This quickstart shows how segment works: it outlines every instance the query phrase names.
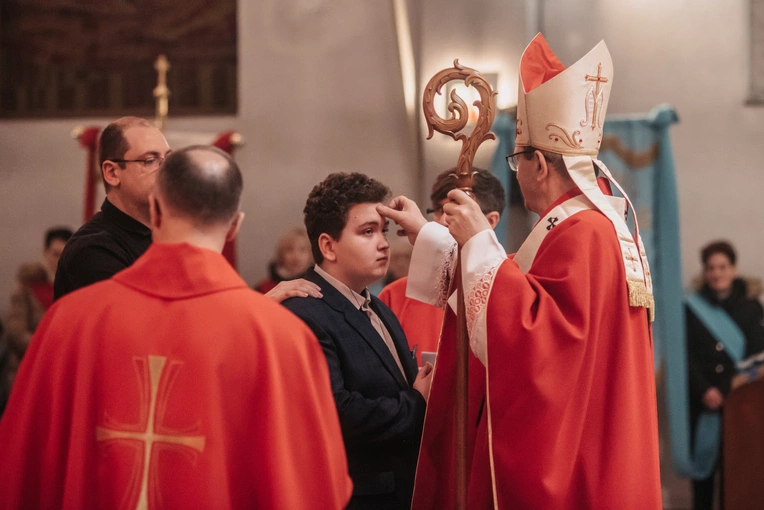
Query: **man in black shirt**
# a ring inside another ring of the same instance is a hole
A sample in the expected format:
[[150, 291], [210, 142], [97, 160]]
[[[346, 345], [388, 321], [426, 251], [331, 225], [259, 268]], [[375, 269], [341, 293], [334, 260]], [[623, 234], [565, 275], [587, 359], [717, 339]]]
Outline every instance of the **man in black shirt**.
[[135, 117], [123, 117], [108, 125], [101, 134], [99, 142], [99, 161], [106, 191], [106, 197], [100, 211], [74, 234], [66, 245], [59, 262], [54, 283], [54, 295], [55, 299], [75, 290], [110, 277], [129, 266], [148, 249], [151, 242], [148, 196], [155, 183], [156, 172], [171, 149], [160, 130], [147, 120]]

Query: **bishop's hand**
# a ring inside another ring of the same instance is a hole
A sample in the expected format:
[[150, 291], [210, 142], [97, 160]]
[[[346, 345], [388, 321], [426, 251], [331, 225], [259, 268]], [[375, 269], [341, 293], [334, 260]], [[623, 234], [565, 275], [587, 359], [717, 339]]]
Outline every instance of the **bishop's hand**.
[[407, 236], [411, 244], [413, 245], [421, 229], [427, 222], [416, 203], [404, 196], [399, 196], [392, 200], [388, 206], [380, 205], [377, 206], [377, 212], [384, 217], [389, 218], [403, 229], [397, 232], [399, 236]]
[[481, 210], [478, 203], [461, 190], [455, 189], [448, 192], [448, 197], [452, 202], [444, 204], [443, 209], [445, 220], [451, 234], [461, 247], [476, 234], [486, 229], [490, 230], [491, 226], [486, 217]]

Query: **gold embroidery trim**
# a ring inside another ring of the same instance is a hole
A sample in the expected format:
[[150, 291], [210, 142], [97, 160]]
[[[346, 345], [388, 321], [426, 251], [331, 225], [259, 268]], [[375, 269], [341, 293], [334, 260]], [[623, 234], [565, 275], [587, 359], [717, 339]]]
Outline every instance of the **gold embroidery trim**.
[[580, 130], [577, 130], [570, 134], [560, 125], [553, 123], [548, 123], [545, 130], [550, 131], [552, 127], [560, 131], [558, 132], [553, 132], [549, 135], [549, 139], [556, 142], [561, 140], [565, 145], [571, 148], [583, 148], [583, 146], [577, 138], [580, 134]]
[[627, 281], [629, 296], [629, 305], [635, 307], [644, 307], [648, 309], [649, 318], [650, 322], [654, 322], [655, 305], [653, 294], [647, 290], [644, 282], [640, 279], [628, 278]]

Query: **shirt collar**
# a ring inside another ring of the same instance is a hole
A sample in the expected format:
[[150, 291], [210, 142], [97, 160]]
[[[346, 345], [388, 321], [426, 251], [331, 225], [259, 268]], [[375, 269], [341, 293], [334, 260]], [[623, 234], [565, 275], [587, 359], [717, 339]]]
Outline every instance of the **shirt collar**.
[[114, 205], [106, 198], [102, 205], [101, 210], [106, 217], [120, 227], [125, 230], [145, 236], [151, 236], [151, 230], [142, 223], [125, 213]]
[[371, 297], [367, 287], [360, 293], [356, 292], [321, 268], [317, 263], [314, 267], [314, 271], [324, 279], [344, 296], [358, 309], [368, 309], [371, 301]]

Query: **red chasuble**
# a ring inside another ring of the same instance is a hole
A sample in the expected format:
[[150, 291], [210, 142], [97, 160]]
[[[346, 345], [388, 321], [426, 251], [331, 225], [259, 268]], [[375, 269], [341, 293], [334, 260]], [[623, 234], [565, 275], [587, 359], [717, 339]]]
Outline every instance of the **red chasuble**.
[[401, 324], [411, 349], [417, 344], [417, 363], [422, 366], [421, 352], [437, 352], [444, 315], [443, 309], [405, 297], [408, 277], [403, 277], [387, 285], [380, 293], [378, 297], [393, 311]]
[[338, 509], [346, 506], [352, 491], [341, 434], [323, 354], [312, 332], [286, 309], [251, 290], [219, 253], [182, 244], [154, 244], [134, 265], [109, 279], [78, 291], [54, 303], [40, 325], [25, 356], [0, 427], [0, 508], [184, 508], [241, 508]]
[[[630, 306], [622, 256], [612, 224], [599, 211], [585, 210], [570, 217], [551, 230], [541, 244], [529, 272], [525, 275], [511, 258], [500, 263], [489, 288], [485, 312], [487, 367], [474, 358], [470, 365], [470, 431], [471, 474], [469, 490], [470, 508], [534, 509], [661, 509], [656, 404], [651, 333], [645, 308]], [[414, 509], [451, 507], [453, 503], [453, 375], [456, 324], [451, 312], [447, 314], [424, 427], [413, 505]], [[482, 377], [487, 383], [484, 409], [476, 408]]]

